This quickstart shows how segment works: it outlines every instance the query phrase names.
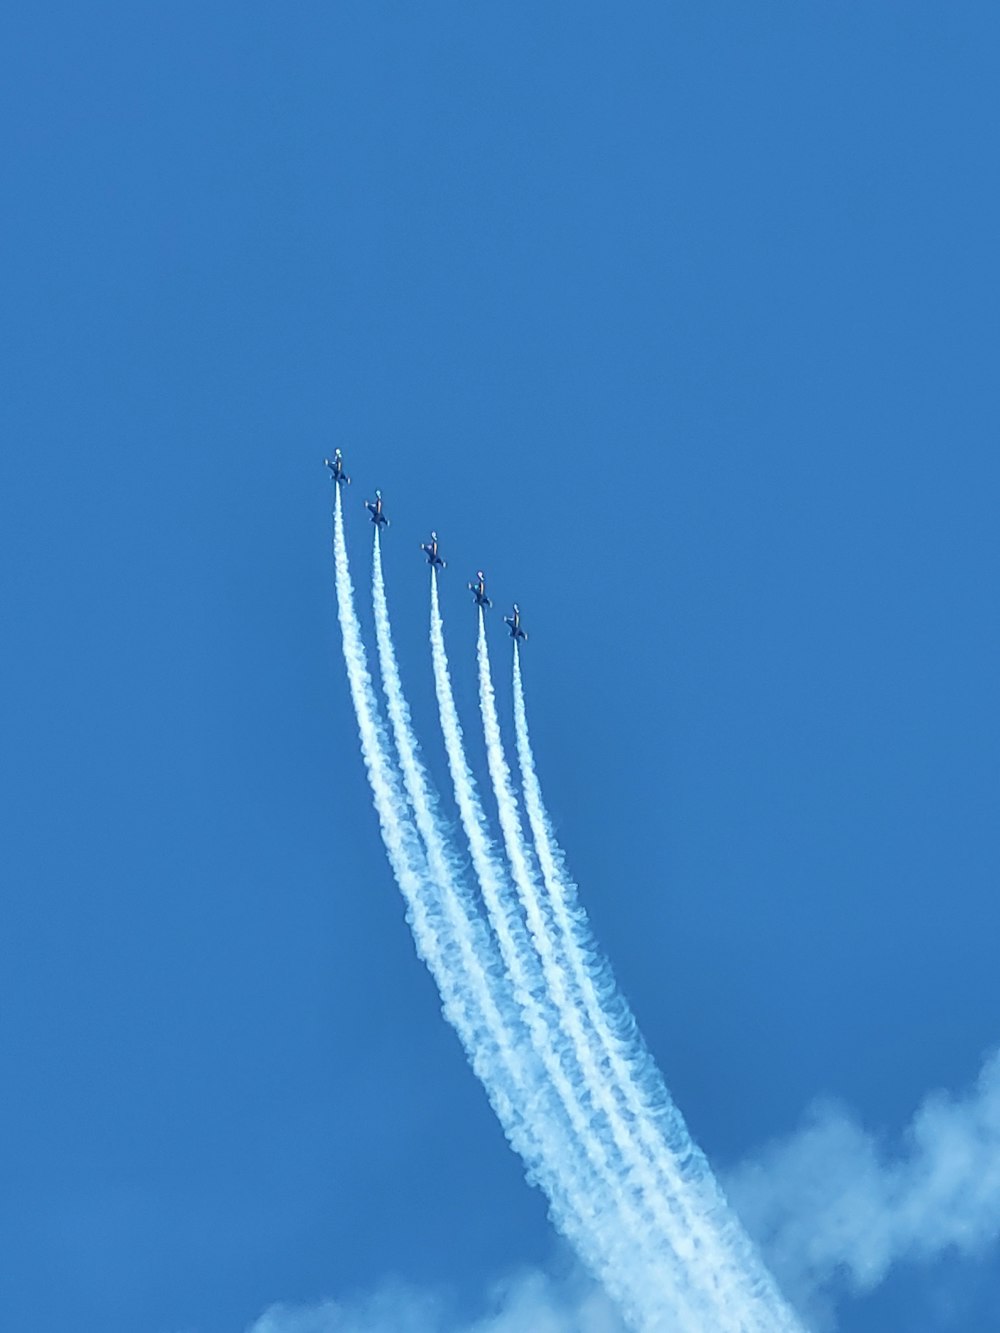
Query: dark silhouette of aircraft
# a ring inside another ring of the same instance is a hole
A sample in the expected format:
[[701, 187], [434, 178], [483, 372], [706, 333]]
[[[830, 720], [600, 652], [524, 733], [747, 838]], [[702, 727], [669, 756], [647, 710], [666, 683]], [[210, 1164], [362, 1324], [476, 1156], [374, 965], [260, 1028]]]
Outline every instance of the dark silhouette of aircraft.
[[335, 450], [334, 458], [324, 460], [326, 465], [331, 471], [333, 480], [339, 484], [350, 484], [350, 477], [345, 473], [343, 465], [341, 450], [339, 448]]
[[520, 613], [518, 603], [513, 604], [513, 612], [512, 616], [504, 617], [504, 623], [509, 627], [512, 639], [516, 642], [517, 640], [526, 641], [528, 636], [526, 632], [521, 628], [520, 621]]
[[380, 490], [375, 491], [375, 501], [365, 501], [365, 506], [369, 511], [371, 516], [371, 520], [377, 527], [388, 526], [389, 522], [383, 511], [383, 504]]
[[432, 567], [444, 568], [447, 563], [439, 556], [438, 549], [438, 541], [436, 532], [432, 531], [430, 543], [421, 544], [420, 549], [426, 554], [428, 562]]
[[491, 600], [487, 597], [485, 589], [485, 580], [483, 572], [477, 570], [477, 581], [468, 583], [469, 590], [473, 592], [476, 605], [481, 608], [488, 608], [492, 606]]

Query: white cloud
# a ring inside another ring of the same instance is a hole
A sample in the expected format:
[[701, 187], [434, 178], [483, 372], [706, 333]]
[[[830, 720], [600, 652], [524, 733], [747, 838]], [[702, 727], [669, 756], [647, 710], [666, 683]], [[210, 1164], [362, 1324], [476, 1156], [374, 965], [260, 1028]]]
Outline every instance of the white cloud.
[[330, 1300], [311, 1306], [274, 1305], [253, 1324], [247, 1333], [390, 1333], [429, 1333], [440, 1328], [441, 1311], [435, 1297], [394, 1284], [355, 1304], [345, 1304]]
[[541, 1273], [535, 1272], [522, 1275], [495, 1288], [492, 1303], [494, 1312], [470, 1326], [467, 1333], [548, 1333], [623, 1333], [625, 1327], [608, 1299], [601, 1290], [582, 1279], [560, 1285]]
[[911, 1122], [896, 1152], [891, 1152], [846, 1109], [831, 1103], [814, 1107], [804, 1127], [790, 1139], [775, 1142], [728, 1176], [726, 1190], [789, 1297], [805, 1308], [814, 1304], [817, 1293], [844, 1283], [857, 1294], [876, 1287], [896, 1262], [930, 1260], [951, 1250], [970, 1257], [982, 1253], [1000, 1237], [1000, 1051], [986, 1060], [974, 1090], [957, 1099], [939, 1091], [927, 1097]]
[[532, 1270], [498, 1283], [487, 1299], [487, 1312], [470, 1322], [456, 1319], [449, 1311], [445, 1298], [392, 1283], [373, 1295], [356, 1302], [325, 1301], [312, 1307], [273, 1306], [253, 1324], [247, 1333], [625, 1333], [625, 1327], [604, 1294], [584, 1278], [576, 1277], [559, 1281]]

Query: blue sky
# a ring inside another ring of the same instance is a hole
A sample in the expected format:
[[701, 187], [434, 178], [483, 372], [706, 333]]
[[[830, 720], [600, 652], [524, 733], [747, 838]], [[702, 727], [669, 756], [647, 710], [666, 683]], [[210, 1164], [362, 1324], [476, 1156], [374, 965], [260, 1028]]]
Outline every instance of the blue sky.
[[[433, 771], [445, 783], [426, 643], [426, 585], [417, 545], [436, 526], [449, 564], [442, 597], [460, 707], [474, 725], [473, 621], [463, 583], [483, 566], [499, 604], [517, 596], [531, 635], [526, 680], [541, 781], [595, 925], [694, 1134], [722, 1170], [793, 1132], [816, 1097], [835, 1096], [891, 1148], [930, 1088], [968, 1089], [997, 1040], [998, 546], [996, 11], [992, 5], [638, 4], [624, 13], [597, 4], [124, 5], [26, 5], [0, 19], [4, 100], [0, 579], [4, 929], [0, 987], [4, 1062], [1, 1323], [42, 1333], [242, 1333], [271, 1303], [353, 1299], [394, 1275], [414, 1289], [445, 1292], [471, 1318], [495, 1278], [555, 1262], [543, 1199], [525, 1185], [415, 957], [370, 807], [336, 633], [323, 455], [340, 443], [355, 481], [347, 493], [351, 558], [363, 583], [370, 540], [360, 500], [381, 485], [391, 518], [385, 569], [404, 678]], [[984, 1262], [903, 1263], [869, 1296], [839, 1303], [843, 1333], [904, 1328], [992, 1329], [1000, 1301], [995, 1247]]]

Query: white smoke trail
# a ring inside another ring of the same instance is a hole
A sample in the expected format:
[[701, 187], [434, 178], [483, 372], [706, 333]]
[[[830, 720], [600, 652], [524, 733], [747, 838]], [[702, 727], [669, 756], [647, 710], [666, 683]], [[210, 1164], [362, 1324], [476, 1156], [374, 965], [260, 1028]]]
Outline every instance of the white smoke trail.
[[340, 487], [336, 485], [334, 507], [334, 554], [338, 612], [348, 680], [358, 724], [362, 753], [389, 862], [407, 906], [407, 916], [419, 954], [434, 974], [444, 969], [436, 941], [435, 909], [426, 892], [427, 876], [426, 859], [410, 817], [393, 768], [389, 744], [378, 709], [354, 605], [353, 590], [345, 543]]
[[476, 904], [467, 890], [439, 810], [439, 802], [420, 757], [394, 651], [383, 573], [379, 534], [375, 531], [372, 585], [376, 634], [383, 685], [405, 786], [426, 851], [433, 892], [439, 896], [448, 930], [443, 985], [457, 992], [453, 1006], [458, 1034], [510, 1142], [527, 1165], [529, 1178], [538, 1183], [551, 1201], [554, 1219], [561, 1230], [578, 1234], [583, 1223], [580, 1200], [587, 1188], [573, 1166], [575, 1148], [569, 1141], [548, 1081], [528, 1042], [493, 944]]
[[546, 1003], [544, 979], [509, 885], [505, 869], [492, 842], [487, 821], [464, 750], [462, 730], [455, 705], [444, 641], [435, 573], [431, 577], [431, 647], [440, 718], [456, 800], [485, 905], [515, 999], [532, 1044], [563, 1107], [566, 1119], [579, 1144], [572, 1167], [581, 1176], [590, 1202], [589, 1225], [574, 1233], [561, 1218], [554, 1219], [635, 1328], [654, 1333], [673, 1327], [670, 1287], [650, 1255], [645, 1230], [638, 1226], [618, 1178], [608, 1177], [607, 1166], [596, 1147], [593, 1128], [580, 1106], [579, 1094], [564, 1066], [572, 1063], [559, 1017]]
[[[618, 1111], [608, 1090], [606, 1071], [596, 1066], [578, 1006], [571, 999], [564, 967], [556, 952], [555, 936], [542, 910], [541, 896], [521, 827], [513, 785], [502, 744], [486, 640], [483, 609], [479, 609], [477, 651], [481, 710], [489, 771], [497, 803], [500, 825], [512, 874], [544, 980], [561, 1030], [569, 1037], [565, 1057], [578, 1081], [579, 1093], [591, 1105], [590, 1132], [594, 1135], [604, 1168], [623, 1179], [637, 1210], [642, 1210], [656, 1182], [628, 1159], [628, 1131], [620, 1124]], [[691, 1261], [695, 1257], [692, 1242], [668, 1222], [662, 1256], [667, 1261], [670, 1247], [681, 1260]]]
[[[647, 1214], [660, 1231], [679, 1293], [683, 1293], [685, 1327], [697, 1330], [709, 1327], [743, 1333], [798, 1329], [800, 1325], [780, 1295], [717, 1186], [706, 1161], [694, 1145], [661, 1080], [658, 1108], [672, 1112], [670, 1145], [647, 1119], [647, 1109], [631, 1085], [630, 1071], [606, 1022], [584, 960], [594, 949], [589, 944], [578, 951], [569, 911], [568, 877], [561, 877], [543, 807], [527, 740], [522, 690], [517, 722], [519, 755], [526, 778], [525, 798], [548, 894], [549, 925], [540, 907], [541, 894], [523, 832], [499, 728], [483, 617], [480, 611], [478, 646], [480, 697], [489, 766], [506, 847], [516, 883], [562, 1023], [571, 1034], [574, 1054], [590, 1097], [608, 1121], [612, 1156], [631, 1177]], [[516, 664], [515, 701], [520, 680]], [[626, 1012], [623, 1000], [617, 1007], [619, 1014]]]
[[612, 1079], [615, 1090], [651, 1163], [660, 1171], [665, 1184], [673, 1182], [674, 1170], [659, 1161], [667, 1144], [681, 1152], [701, 1156], [688, 1139], [686, 1128], [646, 1047], [631, 1011], [616, 985], [611, 969], [590, 934], [589, 925], [543, 802], [528, 730], [518, 645], [513, 644], [513, 696], [516, 745], [526, 811], [560, 947], [567, 962], [574, 994], [578, 996]]
[[708, 1164], [693, 1142], [647, 1049], [625, 999], [618, 990], [610, 968], [590, 934], [589, 925], [543, 802], [528, 731], [518, 646], [513, 647], [513, 686], [515, 737], [526, 810], [545, 887], [549, 907], [574, 998], [584, 1012], [597, 1055], [631, 1127], [631, 1135], [660, 1179], [661, 1189], [676, 1190], [680, 1175], [704, 1174]]
[[448, 932], [440, 935], [447, 969], [446, 980], [453, 985], [455, 978], [462, 977], [462, 992], [456, 999], [457, 1032], [487, 1089], [504, 1128], [515, 1122], [523, 1126], [523, 1119], [509, 1088], [489, 1075], [501, 1058], [500, 1047], [510, 1042], [503, 1017], [498, 1009], [496, 963], [474, 901], [470, 898], [438, 810], [438, 800], [419, 755], [419, 749], [402, 686], [392, 639], [382, 565], [379, 531], [374, 534], [372, 582], [374, 616], [380, 669], [388, 712], [407, 796], [426, 852], [430, 880], [440, 901]]

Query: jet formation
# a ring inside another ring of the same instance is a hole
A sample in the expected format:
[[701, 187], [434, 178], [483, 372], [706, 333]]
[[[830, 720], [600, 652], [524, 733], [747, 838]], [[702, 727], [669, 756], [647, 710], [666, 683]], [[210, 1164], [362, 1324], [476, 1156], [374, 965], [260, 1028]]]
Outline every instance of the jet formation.
[[[478, 570], [475, 581], [468, 582], [468, 589], [473, 593], [474, 603], [479, 609], [490, 609], [493, 604], [486, 592], [486, 583], [483, 571]], [[419, 549], [426, 557], [428, 565], [435, 569], [445, 569], [446, 563], [439, 554], [439, 545], [436, 531], [431, 531], [430, 540], [421, 544]], [[365, 500], [365, 507], [377, 528], [388, 528], [389, 520], [384, 511], [381, 491], [376, 489], [374, 500]], [[324, 460], [331, 473], [332, 481], [339, 486], [350, 483], [350, 477], [345, 473], [341, 450], [337, 448], [332, 459]], [[514, 602], [512, 615], [503, 618], [514, 642], [525, 642], [528, 636], [520, 623], [520, 610], [518, 604]]]

